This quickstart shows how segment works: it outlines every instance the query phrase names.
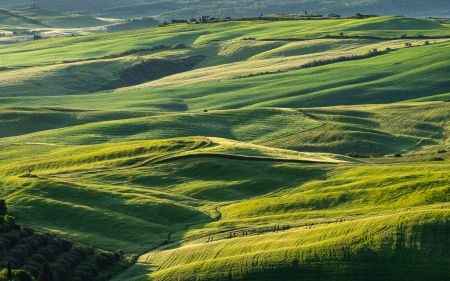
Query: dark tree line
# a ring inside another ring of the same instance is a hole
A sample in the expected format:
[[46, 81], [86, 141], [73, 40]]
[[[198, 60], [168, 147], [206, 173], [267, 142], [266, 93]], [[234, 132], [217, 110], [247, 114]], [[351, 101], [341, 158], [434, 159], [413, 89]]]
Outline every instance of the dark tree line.
[[76, 247], [73, 242], [49, 233], [41, 233], [29, 228], [20, 226], [16, 223], [15, 218], [8, 213], [8, 209], [5, 201], [0, 199], [0, 281], [92, 281], [101, 280], [100, 276], [112, 266], [123, 261], [123, 252], [112, 253], [100, 251], [90, 247]]

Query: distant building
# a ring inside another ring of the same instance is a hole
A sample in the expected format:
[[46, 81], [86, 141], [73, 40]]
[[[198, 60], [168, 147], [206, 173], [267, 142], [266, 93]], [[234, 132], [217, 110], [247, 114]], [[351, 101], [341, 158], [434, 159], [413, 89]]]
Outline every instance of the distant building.
[[210, 21], [210, 17], [208, 16], [202, 16], [199, 18], [199, 22], [202, 23], [208, 23]]

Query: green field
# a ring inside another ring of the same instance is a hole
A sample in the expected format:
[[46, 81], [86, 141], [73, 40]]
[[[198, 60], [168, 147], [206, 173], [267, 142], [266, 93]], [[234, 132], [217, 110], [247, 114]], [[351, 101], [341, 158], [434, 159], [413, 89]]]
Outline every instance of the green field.
[[363, 19], [252, 21], [236, 21], [205, 24], [173, 24], [161, 27], [10, 44], [0, 47], [0, 192], [19, 223], [41, 231], [50, 231], [81, 244], [109, 251], [123, 251], [132, 265], [112, 280], [155, 280], [445, 280], [450, 272], [449, 240], [450, 196], [450, 59], [450, 25], [435, 20], [385, 16]]

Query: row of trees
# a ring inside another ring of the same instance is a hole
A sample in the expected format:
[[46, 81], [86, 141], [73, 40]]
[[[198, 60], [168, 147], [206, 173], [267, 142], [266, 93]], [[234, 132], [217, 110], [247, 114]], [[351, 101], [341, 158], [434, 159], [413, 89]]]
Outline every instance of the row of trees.
[[[161, 26], [172, 24], [183, 23], [197, 24], [204, 23], [210, 23], [227, 21], [240, 20], [262, 20], [269, 21], [292, 20], [319, 19], [342, 18], [342, 16], [337, 13], [330, 13], [326, 15], [309, 13], [308, 11], [305, 11], [304, 14], [276, 14], [264, 16], [261, 12], [261, 16], [255, 17], [235, 18], [227, 17], [219, 18], [207, 16], [201, 16], [197, 18], [192, 18], [188, 20], [182, 19], [173, 19], [169, 22], [170, 21], [164, 21]], [[354, 18], [363, 19], [372, 17], [376, 17], [378, 15], [371, 15], [358, 13], [350, 18]]]
[[14, 217], [8, 213], [8, 209], [4, 200], [0, 200], [0, 281], [31, 281], [35, 280], [40, 281], [92, 281], [97, 280], [101, 273], [117, 263], [123, 261], [123, 253], [102, 252], [90, 247], [77, 247], [70, 241], [49, 233], [43, 233], [37, 232], [30, 228], [22, 227], [16, 223]]

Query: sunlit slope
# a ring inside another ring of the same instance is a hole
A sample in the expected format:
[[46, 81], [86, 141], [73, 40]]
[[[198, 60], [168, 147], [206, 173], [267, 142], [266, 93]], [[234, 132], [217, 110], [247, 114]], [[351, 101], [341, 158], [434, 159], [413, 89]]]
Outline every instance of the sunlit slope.
[[[0, 182], [2, 197], [6, 198], [14, 214], [26, 224], [35, 227], [54, 231], [70, 236], [82, 242], [110, 249], [122, 249], [129, 253], [136, 253], [146, 250], [165, 242], [169, 233], [183, 231], [186, 226], [213, 221], [218, 216], [207, 200], [231, 200], [269, 192], [275, 188], [282, 188], [285, 184], [281, 176], [271, 180], [269, 174], [263, 175], [278, 163], [292, 163], [292, 165], [303, 165], [353, 163], [359, 162], [351, 158], [330, 154], [300, 153], [233, 142], [222, 139], [199, 138], [193, 138], [132, 142], [109, 145], [77, 146], [52, 146], [37, 144], [3, 146], [0, 155], [0, 162], [2, 178]], [[243, 169], [240, 173], [216, 174], [217, 179], [206, 180], [204, 185], [198, 186], [197, 170], [189, 170], [187, 166], [171, 166], [180, 161], [185, 161], [198, 165], [208, 166], [227, 163], [237, 171]], [[152, 186], [143, 187], [136, 183], [119, 182], [104, 180], [97, 182], [97, 176], [116, 174], [118, 180], [122, 172], [136, 174], [127, 179], [157, 180]], [[178, 191], [164, 188], [171, 180], [176, 186], [184, 176], [185, 191]], [[160, 174], [167, 168], [171, 167], [171, 175], [159, 176], [153, 167], [161, 167]], [[293, 176], [292, 181], [301, 182], [313, 176]], [[246, 184], [253, 181], [254, 188], [264, 182], [265, 189], [259, 188], [255, 190]], [[271, 174], [286, 174], [287, 170], [275, 170]], [[221, 191], [218, 185], [221, 181], [224, 189]], [[258, 167], [264, 169], [255, 172]], [[144, 172], [150, 168], [150, 173]], [[188, 187], [189, 182], [193, 188]]]
[[[214, 138], [196, 137], [176, 139], [76, 146], [52, 146], [41, 144], [3, 145], [0, 153], [1, 191], [16, 216], [27, 225], [58, 232], [75, 238], [81, 242], [109, 249], [121, 248], [128, 253], [139, 253], [164, 243], [164, 247], [140, 258], [138, 264], [118, 278], [122, 280], [147, 280], [147, 273], [157, 280], [192, 280], [195, 276], [205, 280], [227, 280], [231, 277], [259, 280], [263, 276], [282, 276], [286, 281], [303, 275], [306, 279], [325, 278], [333, 271], [343, 280], [352, 280], [354, 268], [361, 268], [360, 275], [382, 268], [388, 279], [402, 276], [404, 268], [414, 268], [407, 274], [423, 274], [432, 280], [438, 280], [446, 273], [448, 228], [449, 161], [437, 162], [375, 165], [359, 163], [353, 159], [333, 154], [300, 153]], [[431, 256], [439, 258], [431, 268], [426, 262]], [[411, 261], [410, 254], [419, 257]]]
[[289, 221], [293, 224], [303, 225], [307, 222], [324, 221], [339, 217], [349, 219], [356, 216], [368, 217], [376, 213], [390, 212], [400, 209], [447, 202], [450, 191], [448, 185], [450, 179], [446, 172], [449, 166], [448, 161], [441, 164], [437, 163], [418, 163], [398, 165], [360, 166], [349, 169], [334, 169], [325, 180], [309, 182], [297, 188], [285, 190], [276, 196], [269, 196], [265, 198], [256, 198], [221, 208], [222, 214], [222, 221], [209, 225], [215, 227], [222, 225], [247, 225], [251, 223], [257, 224], [272, 221]]
[[59, 233], [80, 243], [137, 256], [138, 263], [115, 280], [146, 280], [367, 280], [369, 275], [377, 279], [442, 281], [450, 272], [449, 264], [450, 110], [448, 106], [450, 27], [435, 20], [398, 17], [378, 17], [363, 20], [235, 21], [211, 24], [178, 24], [144, 30], [44, 40], [11, 45], [0, 48], [0, 194], [20, 222], [37, 229]]
[[[359, 20], [353, 19], [310, 21], [281, 21], [275, 22], [243, 21], [229, 22], [201, 25], [195, 25], [179, 24], [158, 28], [79, 37], [75, 38], [61, 38], [36, 42], [29, 42], [2, 47], [0, 54], [3, 59], [4, 67], [20, 67], [55, 63], [67, 60], [72, 60], [92, 58], [121, 53], [129, 50], [146, 48], [164, 44], [182, 43], [188, 45], [197, 45], [215, 40], [226, 40], [248, 38], [255, 38], [261, 40], [322, 38], [328, 35], [337, 35], [342, 32], [349, 36], [360, 35], [400, 38], [402, 34], [413, 36], [421, 35], [436, 36], [449, 36], [450, 32], [448, 25], [438, 24], [431, 20], [408, 19], [412, 23], [417, 22], [416, 29], [412, 30], [401, 27], [397, 30], [380, 30], [384, 24], [388, 25], [392, 21], [399, 21], [394, 17], [379, 17], [381, 18]], [[364, 24], [369, 24], [369, 28], [364, 28]], [[362, 29], [357, 31], [351, 31], [358, 28]], [[379, 23], [381, 27], [375, 28]], [[430, 29], [431, 24], [434, 28]]]
[[[210, 236], [220, 240], [242, 227], [250, 229], [252, 233], [268, 232], [264, 227], [276, 224], [288, 224], [293, 228], [300, 227], [306, 223], [316, 224], [362, 216], [366, 217], [373, 213], [389, 213], [400, 208], [412, 208], [445, 202], [448, 191], [448, 162], [397, 166], [385, 165], [380, 167], [369, 165], [362, 167], [354, 165], [355, 161], [338, 155], [298, 153], [231, 142], [221, 139], [190, 138], [160, 141], [133, 142], [109, 145], [39, 148], [46, 145], [4, 146], [0, 155], [2, 179], [1, 184], [3, 196], [7, 199], [15, 215], [29, 225], [59, 232], [76, 238], [80, 241], [109, 249], [121, 248], [130, 253], [137, 253], [163, 243], [171, 232], [173, 241], [183, 237], [203, 241]], [[13, 162], [8, 155], [17, 154]], [[344, 163], [338, 166], [326, 163]], [[23, 177], [30, 172], [35, 176]], [[186, 232], [188, 225], [192, 230]], [[33, 216], [28, 216], [31, 209]]]
[[376, 103], [388, 103], [435, 96], [448, 93], [449, 83], [447, 76], [450, 66], [448, 58], [450, 43], [441, 43], [428, 46], [413, 47], [366, 59], [335, 63], [304, 69], [275, 74], [270, 74], [238, 79], [140, 90], [125, 88], [118, 91], [78, 96], [58, 97], [32, 97], [0, 98], [2, 106], [21, 105], [45, 105], [99, 109], [148, 109], [168, 111], [184, 109], [194, 110], [199, 109], [227, 109], [247, 107], [306, 107]]
[[96, 60], [82, 62], [64, 63], [47, 66], [34, 67], [16, 70], [3, 71], [0, 77], [0, 96], [12, 97], [17, 96], [49, 96], [73, 94], [84, 94], [139, 84], [161, 78], [170, 75], [192, 69], [204, 57], [197, 53], [180, 50], [171, 50], [170, 46], [158, 50], [141, 57], [131, 56], [116, 58]]
[[[226, 41], [220, 45], [217, 54], [212, 50], [207, 49], [209, 54], [197, 67], [198, 69], [169, 76], [148, 83], [144, 83], [126, 91], [138, 89], [165, 87], [202, 83], [235, 79], [290, 71], [308, 67], [312, 64], [319, 62], [335, 63], [341, 59], [362, 56], [366, 56], [375, 50], [380, 52], [405, 48], [407, 43], [418, 46], [448, 41], [450, 39], [436, 39], [432, 40], [416, 39], [403, 39], [382, 41], [378, 40], [356, 39], [317, 39], [312, 40], [293, 42], [274, 41], [270, 42], [253, 40]], [[259, 43], [264, 43], [263, 47], [270, 50], [264, 51], [258, 50]]]
[[[383, 105], [346, 106], [309, 109], [251, 109], [229, 110], [189, 113], [159, 114], [143, 117], [136, 113], [138, 118], [131, 118], [124, 113], [116, 112], [84, 112], [62, 113], [56, 110], [4, 110], [4, 117], [9, 129], [4, 132], [5, 136], [16, 136], [0, 140], [2, 144], [45, 143], [62, 145], [73, 144], [86, 144], [140, 140], [195, 136], [219, 137], [268, 146], [303, 151], [313, 151], [365, 155], [394, 153], [417, 149], [427, 146], [448, 144], [449, 136], [448, 118], [450, 109], [445, 102], [418, 103]], [[41, 121], [51, 117], [54, 122], [47, 122], [48, 126], [44, 126]], [[46, 130], [26, 135], [39, 129], [61, 128], [54, 130]], [[58, 121], [54, 117], [65, 118]], [[76, 117], [80, 120], [71, 120]]]
[[[196, 137], [176, 139], [126, 142], [107, 144], [73, 146], [61, 145], [54, 145], [42, 143], [4, 144], [0, 156], [17, 154], [14, 162], [10, 164], [8, 157], [2, 157], [0, 161], [2, 168], [1, 174], [12, 176], [22, 176], [31, 171], [42, 174], [50, 174], [62, 172], [89, 171], [93, 169], [116, 168], [131, 166], [139, 167], [155, 163], [166, 162], [179, 159], [190, 158], [212, 157], [264, 161], [277, 160], [291, 162], [322, 163], [333, 163], [360, 162], [352, 158], [328, 153], [307, 153], [267, 147], [218, 138]], [[29, 158], [29, 146], [36, 147], [33, 158]]]
[[[408, 280], [414, 276], [421, 280], [423, 275], [432, 280], [441, 280], [448, 272], [448, 227], [449, 161], [442, 163], [419, 163], [398, 165], [334, 167], [298, 167], [288, 164], [272, 166], [266, 173], [275, 173], [286, 169], [290, 171], [285, 181], [288, 185], [252, 199], [244, 196], [240, 202], [230, 202], [217, 209], [221, 215], [218, 221], [175, 235], [184, 241], [182, 245], [168, 245], [141, 257], [138, 264], [120, 276], [118, 280], [191, 280], [224, 280], [244, 278], [248, 280], [272, 280], [276, 277], [286, 280], [298, 280], [299, 276], [307, 280], [334, 278], [338, 280], [366, 280], [367, 274], [372, 275], [382, 271], [385, 280], [400, 279]], [[211, 173], [206, 174], [194, 163], [182, 162], [179, 167], [180, 176], [185, 176], [187, 171], [198, 171], [195, 178], [202, 181], [232, 174], [235, 166], [227, 166], [228, 173], [215, 173], [231, 163], [210, 165]], [[107, 172], [89, 176], [90, 179], [112, 182], [132, 178], [133, 172], [122, 171], [119, 175]], [[186, 192], [188, 187], [196, 192], [191, 194], [212, 200], [218, 195], [207, 191], [205, 183], [201, 194], [198, 185], [179, 183], [175, 190]], [[140, 178], [133, 182], [145, 187], [154, 186], [155, 178]], [[175, 166], [160, 166], [155, 171], [167, 173]], [[303, 182], [291, 181], [297, 177], [303, 177]]]
[[[256, 21], [193, 25], [181, 24], [158, 28], [98, 35], [50, 39], [4, 46], [0, 52], [1, 57], [0, 96], [7, 97], [33, 96], [37, 98], [2, 99], [2, 104], [29, 105], [36, 99], [39, 104], [72, 107], [90, 107], [101, 104], [97, 99], [108, 100], [109, 94], [100, 94], [89, 99], [75, 96], [70, 99], [42, 97], [95, 93], [123, 87], [138, 85], [130, 88], [119, 89], [120, 92], [137, 92], [133, 99], [112, 97], [122, 108], [133, 107], [132, 101], [146, 109], [178, 111], [199, 107], [195, 104], [217, 108], [209, 97], [205, 105], [203, 89], [207, 87], [212, 89], [223, 108], [237, 108], [225, 98], [220, 96], [233, 94], [232, 99], [238, 99], [250, 106], [248, 99], [256, 103], [266, 102], [281, 103], [285, 108], [291, 96], [307, 95], [328, 90], [343, 92], [357, 92], [362, 95], [360, 88], [374, 82], [372, 88], [381, 87], [392, 91], [404, 76], [408, 76], [408, 81], [414, 81], [416, 75], [425, 79], [431, 71], [446, 71], [446, 50], [448, 43], [428, 47], [437, 51], [440, 57], [427, 55], [435, 52], [424, 49], [420, 51], [404, 50], [405, 55], [398, 55], [397, 51], [375, 58], [347, 63], [345, 69], [335, 69], [333, 60], [337, 58], [365, 55], [376, 48], [378, 51], [404, 49], [406, 44], [420, 46], [426, 43], [434, 44], [448, 40], [444, 38], [420, 38], [416, 35], [433, 36], [433, 32], [447, 32], [448, 26], [430, 20], [389, 17], [380, 17], [375, 19], [355, 20], [346, 19], [340, 20], [261, 22]], [[319, 78], [312, 70], [297, 70], [316, 62], [328, 60], [330, 65]], [[407, 30], [403, 21], [426, 30], [415, 35], [416, 39], [401, 38]], [[403, 90], [417, 98], [436, 94], [438, 81], [429, 90], [415, 89], [415, 93], [409, 93], [410, 86]], [[368, 37], [372, 32], [385, 31], [383, 25], [390, 32], [395, 32], [395, 40]], [[340, 35], [338, 27], [359, 29], [363, 37], [356, 38], [351, 34]], [[260, 95], [259, 99], [252, 98], [256, 91], [259, 95], [261, 82], [268, 86], [265, 90], [277, 87], [276, 93]], [[428, 57], [419, 65], [412, 57]], [[305, 40], [301, 32], [316, 32]], [[308, 104], [310, 97], [301, 97], [299, 103]], [[249, 92], [248, 97], [234, 96], [245, 90]], [[280, 38], [270, 38], [274, 29]], [[324, 76], [336, 77], [323, 83]], [[211, 35], [224, 37], [205, 40]], [[398, 24], [398, 30], [393, 31], [389, 28]], [[336, 71], [352, 74], [344, 77]], [[327, 33], [316, 33], [321, 29], [330, 31]], [[356, 89], [343, 89], [350, 84]], [[108, 107], [116, 107], [113, 102], [108, 102]], [[152, 102], [147, 101], [150, 92], [152, 97]], [[166, 93], [181, 92], [175, 96]], [[186, 94], [195, 101], [186, 100]], [[352, 96], [347, 98], [360, 103]], [[325, 39], [326, 35], [338, 36]], [[367, 70], [353, 74], [360, 69]], [[394, 100], [404, 100], [403, 96]], [[300, 34], [292, 35], [293, 30]], [[420, 79], [417, 84], [424, 85]], [[435, 65], [436, 60], [442, 65]]]
[[[376, 216], [372, 218], [313, 227], [308, 227], [276, 233], [243, 238], [234, 238], [217, 242], [189, 245], [172, 250], [165, 250], [141, 257], [140, 262], [147, 263], [154, 271], [149, 277], [142, 276], [128, 280], [193, 280], [234, 280], [238, 279], [253, 280], [300, 280], [368, 280], [368, 276], [375, 276], [379, 271], [383, 273], [375, 280], [409, 280], [413, 277], [422, 280], [442, 280], [448, 273], [448, 255], [441, 247], [448, 244], [448, 222], [450, 215], [449, 210], [431, 210], [429, 211], [414, 211], [385, 216]], [[411, 259], [412, 254], [415, 258]]]
[[301, 68], [316, 61], [331, 60], [341, 57], [364, 55], [375, 49], [383, 51], [390, 47], [391, 50], [405, 48], [405, 44], [412, 44], [416, 46], [424, 45], [427, 41], [431, 44], [448, 41], [449, 39], [404, 39], [392, 40], [356, 39], [318, 39], [297, 42], [279, 41], [238, 40], [211, 42], [194, 47], [177, 44], [170, 46], [160, 46], [144, 52], [120, 55], [115, 58], [106, 58], [75, 62], [70, 62], [34, 67], [4, 71], [0, 77], [0, 96], [47, 96], [90, 93], [123, 87], [136, 85], [135, 89], [176, 86], [235, 79], [271, 73], [284, 72]]
[[[32, 152], [26, 147], [3, 147], [2, 156], [9, 153], [16, 153], [15, 164], [10, 163], [11, 158], [7, 158], [2, 161], [2, 172], [5, 176], [1, 182], [3, 197], [7, 199], [14, 214], [26, 224], [39, 228], [50, 230], [75, 238], [79, 241], [109, 249], [122, 249], [128, 253], [137, 253], [145, 249], [149, 249], [163, 242], [170, 231], [183, 229], [186, 224], [211, 220], [207, 214], [195, 208], [194, 200], [178, 195], [128, 186], [115, 186], [104, 184], [95, 185], [74, 180], [59, 179], [51, 176], [65, 171], [103, 169], [109, 169], [122, 166], [128, 166], [136, 162], [185, 149], [193, 149], [202, 144], [201, 140], [190, 139], [177, 141], [159, 141], [139, 143], [129, 143], [118, 146], [86, 147], [53, 147], [49, 149], [40, 149], [40, 145], [29, 145], [34, 148]], [[16, 177], [20, 175], [27, 175], [28, 171], [33, 171], [34, 177]]]
[[146, 94], [153, 97], [161, 96], [183, 99], [188, 105], [190, 109], [213, 108], [224, 109], [229, 108], [270, 106], [283, 107], [326, 106], [344, 104], [386, 103], [400, 101], [441, 94], [448, 92], [449, 82], [446, 77], [449, 70], [448, 58], [449, 42], [435, 45], [405, 49], [372, 58], [346, 62], [334, 63], [322, 66], [276, 74], [259, 76], [228, 81], [202, 83], [180, 87], [170, 87], [137, 91], [133, 91], [134, 97], [139, 98]]

